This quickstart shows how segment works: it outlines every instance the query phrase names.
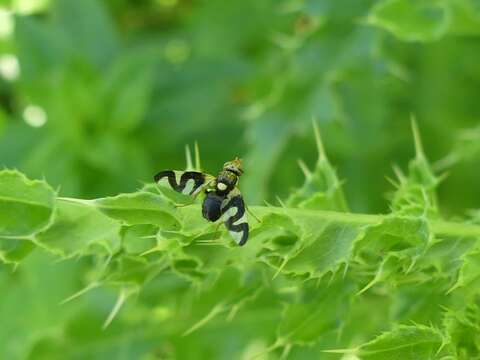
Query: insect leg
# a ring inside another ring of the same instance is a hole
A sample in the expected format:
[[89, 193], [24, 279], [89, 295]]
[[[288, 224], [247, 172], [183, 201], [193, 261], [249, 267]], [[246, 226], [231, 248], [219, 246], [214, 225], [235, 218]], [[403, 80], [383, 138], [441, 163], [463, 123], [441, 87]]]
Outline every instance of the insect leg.
[[215, 185], [215, 179], [214, 177], [210, 175], [206, 175], [206, 182], [202, 185], [193, 191], [191, 195], [191, 202], [186, 204], [175, 204], [175, 207], [180, 208], [190, 206], [194, 204], [197, 197], [201, 194], [203, 189], [204, 190], [210, 188]]
[[182, 204], [177, 204], [173, 205], [177, 208], [180, 208], [189, 206], [194, 205], [196, 199], [200, 193], [201, 192], [197, 192], [191, 197], [191, 201], [190, 203]]

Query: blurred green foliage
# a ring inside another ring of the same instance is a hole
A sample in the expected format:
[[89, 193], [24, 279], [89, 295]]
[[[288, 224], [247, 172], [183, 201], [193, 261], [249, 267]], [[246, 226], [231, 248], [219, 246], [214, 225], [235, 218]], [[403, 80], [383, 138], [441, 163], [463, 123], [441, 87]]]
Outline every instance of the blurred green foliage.
[[[1, 200], [17, 193], [19, 205], [30, 199], [41, 204], [28, 222], [21, 204], [0, 221], [0, 290], [0, 359], [111, 358], [146, 359], [247, 358], [270, 349], [269, 358], [354, 360], [352, 353], [323, 353], [319, 351], [355, 347], [361, 359], [380, 359], [375, 350], [397, 342], [411, 358], [480, 359], [480, 310], [478, 302], [478, 235], [459, 233], [432, 223], [446, 217], [479, 224], [477, 212], [466, 221], [465, 212], [479, 207], [480, 145], [478, 90], [480, 83], [480, 6], [475, 0], [361, 0], [357, 1], [295, 0], [202, 1], [198, 0], [0, 0], [0, 165], [19, 170], [30, 178], [44, 178], [62, 196], [89, 199], [136, 191], [160, 169], [184, 168], [184, 145], [199, 141], [203, 169], [214, 174], [224, 162], [238, 155], [246, 160], [240, 188], [249, 204], [277, 203], [277, 196], [290, 206], [311, 210], [353, 211], [345, 221], [326, 221], [321, 241], [289, 241], [307, 236], [317, 218], [302, 222], [294, 216], [269, 215], [256, 234], [258, 243], [238, 257], [249, 261], [260, 253], [263, 262], [275, 269], [285, 262], [285, 273], [271, 281], [276, 269], [267, 273], [259, 263], [246, 262], [244, 275], [229, 261], [215, 278], [192, 259], [209, 257], [206, 250], [175, 250], [167, 271], [139, 291], [138, 286], [162, 270], [163, 262], [142, 260], [138, 255], [153, 245], [148, 238], [166, 218], [141, 220], [118, 225], [118, 215], [99, 210], [90, 210], [77, 203], [58, 202], [50, 186], [26, 185], [12, 174], [2, 177]], [[311, 118], [317, 118], [330, 161], [317, 160]], [[104, 332], [101, 328], [119, 292], [127, 300], [118, 318]], [[358, 273], [338, 285], [337, 265], [346, 264], [351, 252], [359, 257], [350, 266]], [[418, 120], [424, 151], [413, 152], [410, 119], [412, 113]], [[395, 214], [385, 222], [364, 227], [360, 213], [378, 214]], [[58, 303], [87, 285], [94, 290], [60, 307]], [[314, 174], [301, 188], [304, 176], [296, 164], [301, 157]], [[447, 246], [442, 242], [425, 250], [429, 237], [440, 234], [453, 241]], [[389, 281], [389, 275], [416, 265], [421, 271]], [[473, 288], [447, 299], [447, 292], [461, 284]], [[224, 317], [197, 330], [191, 326], [220, 314]], [[44, 231], [49, 215], [59, 212], [58, 222]], [[9, 238], [29, 238], [21, 226], [38, 234], [33, 242]], [[449, 171], [442, 182], [430, 170], [425, 153], [437, 174]], [[414, 155], [406, 176], [392, 170], [392, 164], [403, 170]], [[225, 261], [223, 251], [213, 246], [207, 250]], [[341, 316], [353, 301], [355, 309], [347, 319]], [[98, 286], [99, 273], [109, 279], [108, 286]], [[314, 317], [306, 328], [301, 322], [310, 313]], [[386, 179], [398, 177], [398, 190]], [[303, 283], [302, 272], [316, 275]], [[370, 292], [370, 288], [386, 281], [387, 285]], [[107, 265], [115, 253], [114, 269]], [[363, 290], [367, 297], [352, 297]], [[127, 198], [114, 201], [147, 201]], [[70, 259], [58, 263], [59, 255]]]

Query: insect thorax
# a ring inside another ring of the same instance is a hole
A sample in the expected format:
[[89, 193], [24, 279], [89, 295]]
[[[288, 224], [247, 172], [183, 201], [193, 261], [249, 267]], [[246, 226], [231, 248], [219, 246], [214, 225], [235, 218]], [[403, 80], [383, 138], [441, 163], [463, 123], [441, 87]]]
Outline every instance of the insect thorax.
[[238, 179], [237, 175], [230, 171], [224, 170], [219, 173], [219, 174], [216, 179], [216, 191], [218, 195], [226, 195], [236, 186]]

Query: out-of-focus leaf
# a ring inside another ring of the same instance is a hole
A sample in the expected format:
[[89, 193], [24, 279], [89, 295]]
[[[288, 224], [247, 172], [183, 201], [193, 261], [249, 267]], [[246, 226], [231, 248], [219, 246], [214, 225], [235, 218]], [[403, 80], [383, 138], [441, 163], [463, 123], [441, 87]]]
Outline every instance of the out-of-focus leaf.
[[307, 293], [306, 298], [299, 302], [287, 305], [284, 311], [282, 321], [279, 326], [278, 335], [279, 342], [283, 344], [299, 344], [303, 345], [310, 344], [329, 333], [332, 333], [339, 330], [342, 325], [342, 316], [348, 309], [349, 303], [348, 298], [353, 294], [353, 287], [345, 281], [337, 280], [332, 284], [328, 285], [325, 280], [319, 287]]
[[[80, 262], [57, 262], [43, 253], [37, 252], [28, 258], [16, 271], [14, 277], [6, 276], [4, 272], [0, 270], [0, 289], [3, 294], [0, 300], [0, 315], [2, 319], [2, 325], [0, 329], [0, 358], [23, 359], [29, 358], [30, 352], [36, 344], [46, 340], [61, 342], [63, 330], [71, 317], [79, 310], [79, 305], [71, 304], [67, 307], [58, 305], [61, 300], [73, 292], [76, 284], [75, 280], [79, 274], [82, 266]], [[54, 286], [50, 286], [53, 282]]]
[[426, 1], [400, 0], [385, 0], [376, 4], [372, 9], [367, 18], [368, 23], [382, 28], [391, 32], [400, 38], [407, 41], [429, 41], [438, 40], [448, 29], [449, 24], [448, 15], [443, 5], [439, 2], [434, 3]]
[[148, 57], [142, 56], [141, 51], [137, 51], [134, 55], [125, 56], [108, 71], [102, 89], [102, 105], [106, 114], [106, 120], [111, 127], [123, 131], [129, 131], [138, 126], [145, 117], [151, 96], [152, 91], [154, 74], [152, 70], [152, 61]]
[[374, 6], [367, 17], [368, 23], [387, 30], [405, 41], [434, 41], [449, 33], [460, 35], [478, 35], [480, 32], [480, 12], [474, 1], [468, 0], [446, 0], [434, 2], [422, 1], [400, 0], [384, 0]]
[[252, 173], [246, 173], [242, 179], [242, 189], [248, 202], [255, 203], [265, 198], [269, 178], [273, 170], [275, 163], [279, 160], [279, 156], [289, 136], [289, 129], [286, 123], [281, 122], [277, 122], [272, 119], [269, 121], [263, 121], [254, 124], [250, 130], [249, 139], [252, 148], [245, 160], [246, 166], [257, 170]]
[[25, 80], [27, 87], [29, 81], [36, 80], [45, 76], [46, 72], [50, 72], [64, 60], [66, 51], [59, 37], [55, 35], [54, 29], [48, 25], [30, 17], [18, 16], [15, 20], [15, 35], [17, 47], [17, 52], [21, 69], [21, 80]]
[[7, 121], [7, 116], [1, 107], [0, 108], [0, 137], [3, 132]]
[[449, 11], [449, 15], [451, 18], [450, 31], [457, 35], [463, 35], [478, 36], [480, 33], [480, 11], [478, 4], [475, 0], [446, 0], [445, 2]]
[[[117, 35], [114, 30], [114, 26], [105, 11], [101, 2], [96, 0], [85, 0], [80, 3], [74, 0], [58, 0], [53, 3], [53, 11], [56, 25], [63, 29], [65, 38], [63, 40], [70, 44], [72, 50], [80, 57], [86, 58], [94, 64], [103, 67], [110, 63], [112, 58], [116, 53], [118, 45]], [[91, 40], [95, 37], [95, 41]]]

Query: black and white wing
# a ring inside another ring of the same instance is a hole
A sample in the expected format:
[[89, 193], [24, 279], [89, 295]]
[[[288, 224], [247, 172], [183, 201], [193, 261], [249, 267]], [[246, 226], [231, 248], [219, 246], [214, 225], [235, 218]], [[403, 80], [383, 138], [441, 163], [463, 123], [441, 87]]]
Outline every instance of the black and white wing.
[[243, 246], [247, 242], [249, 234], [249, 228], [245, 204], [242, 196], [238, 188], [234, 188], [227, 196], [222, 205], [222, 218], [227, 229], [238, 245]]
[[167, 185], [174, 190], [185, 195], [195, 196], [206, 186], [215, 178], [211, 175], [200, 172], [194, 171], [187, 171], [167, 170], [158, 173], [154, 178], [155, 182], [158, 184], [163, 184]]

